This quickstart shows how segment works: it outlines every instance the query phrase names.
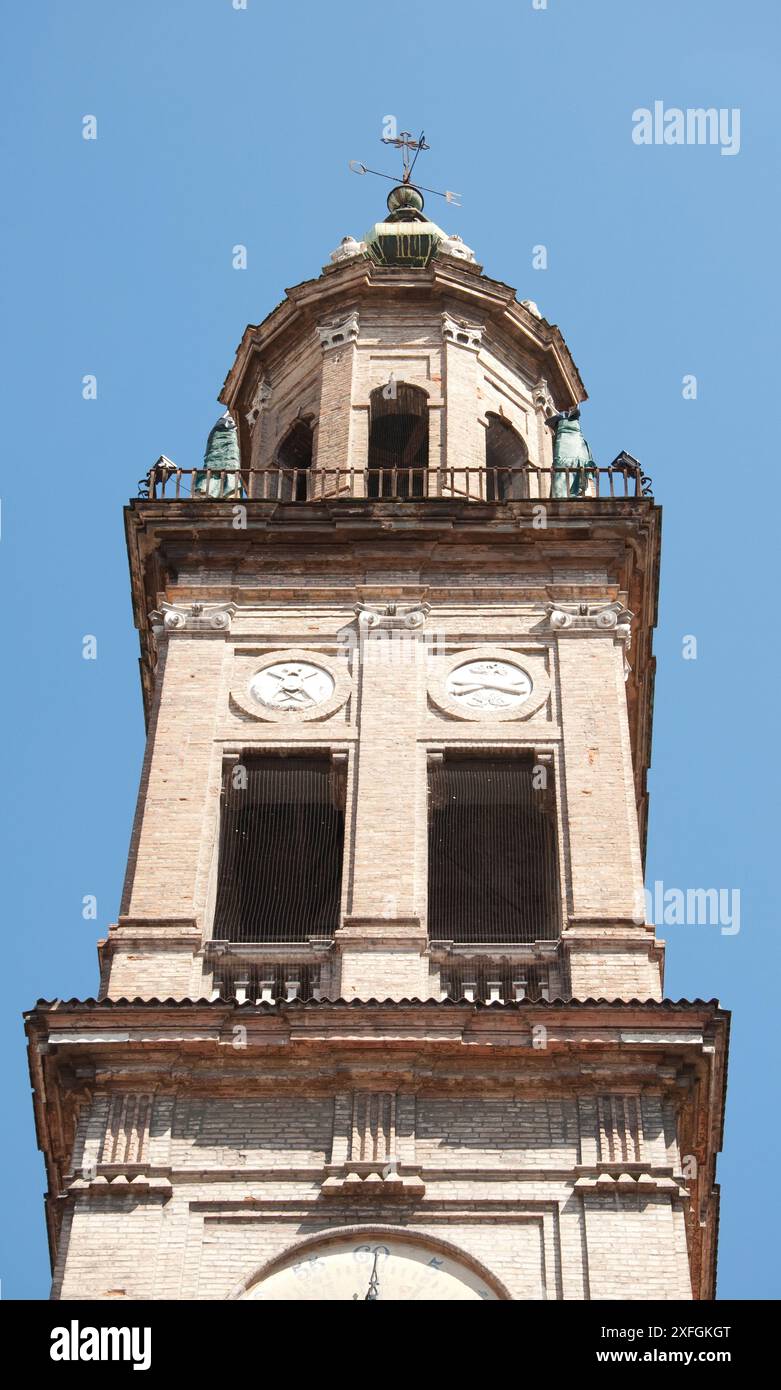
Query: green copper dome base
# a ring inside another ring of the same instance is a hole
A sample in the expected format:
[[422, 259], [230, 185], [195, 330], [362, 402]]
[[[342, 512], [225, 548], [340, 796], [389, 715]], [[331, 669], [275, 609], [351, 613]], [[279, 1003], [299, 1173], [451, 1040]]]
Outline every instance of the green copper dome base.
[[423, 196], [412, 184], [403, 184], [391, 190], [387, 200], [389, 215], [385, 221], [374, 224], [366, 234], [364, 240], [368, 254], [377, 264], [393, 266], [425, 267], [430, 261], [439, 243], [445, 239], [446, 234], [435, 224], [427, 219], [423, 212]]

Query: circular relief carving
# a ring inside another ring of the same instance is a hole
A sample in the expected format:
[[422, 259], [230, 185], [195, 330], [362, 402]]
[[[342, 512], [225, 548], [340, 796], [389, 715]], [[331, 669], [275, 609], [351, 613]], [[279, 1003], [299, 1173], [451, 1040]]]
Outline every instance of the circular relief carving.
[[253, 719], [281, 723], [295, 723], [328, 719], [345, 705], [350, 696], [352, 685], [348, 663], [344, 656], [335, 656], [313, 649], [292, 647], [285, 650], [256, 653], [238, 648], [235, 653], [235, 667], [230, 689], [230, 699], [233, 705]]
[[503, 660], [474, 660], [458, 666], [450, 672], [445, 682], [445, 692], [450, 699], [467, 710], [482, 711], [502, 711], [515, 708], [523, 704], [532, 695], [533, 683], [526, 671], [513, 663]]
[[542, 711], [551, 694], [551, 684], [543, 648], [520, 652], [510, 648], [486, 645], [434, 660], [428, 684], [428, 694], [432, 705], [451, 718], [479, 722], [526, 721]]
[[331, 699], [335, 690], [335, 680], [329, 671], [313, 663], [300, 661], [276, 662], [265, 667], [253, 676], [248, 687], [251, 698], [259, 704], [271, 710], [286, 711], [309, 710], [324, 704]]

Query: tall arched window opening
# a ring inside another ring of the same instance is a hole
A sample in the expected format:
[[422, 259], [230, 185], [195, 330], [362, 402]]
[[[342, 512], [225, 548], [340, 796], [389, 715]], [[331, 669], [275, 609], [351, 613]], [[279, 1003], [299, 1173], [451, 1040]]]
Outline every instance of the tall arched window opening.
[[522, 438], [503, 418], [495, 414], [487, 414], [488, 425], [486, 432], [486, 496], [491, 502], [524, 498], [528, 496], [528, 475], [522, 470], [528, 459], [528, 451]]
[[368, 497], [389, 497], [413, 498], [426, 496], [429, 447], [429, 429], [427, 395], [421, 388], [392, 380], [387, 386], [378, 388], [371, 393], [367, 489]]
[[313, 451], [313, 431], [311, 425], [303, 419], [299, 419], [288, 432], [278, 447], [275, 457], [275, 466], [279, 471], [277, 497], [281, 501], [307, 501], [309, 476], [312, 463]]

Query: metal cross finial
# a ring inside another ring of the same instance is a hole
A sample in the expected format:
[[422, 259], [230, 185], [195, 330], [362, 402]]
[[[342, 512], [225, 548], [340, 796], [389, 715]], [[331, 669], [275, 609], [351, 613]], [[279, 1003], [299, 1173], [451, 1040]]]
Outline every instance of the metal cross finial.
[[[392, 145], [400, 150], [402, 155], [403, 171], [402, 180], [405, 184], [410, 182], [412, 170], [419, 154], [423, 150], [427, 150], [431, 147], [426, 142], [422, 131], [417, 141], [413, 138], [410, 132], [402, 131], [397, 137], [381, 137], [383, 144]], [[414, 159], [410, 162], [410, 153], [413, 149], [415, 153]]]
[[[422, 192], [427, 192], [444, 198], [455, 206], [461, 206], [460, 200], [461, 194], [448, 190], [443, 192], [418, 184], [412, 184], [411, 177], [419, 153], [430, 148], [422, 131], [418, 139], [414, 139], [410, 132], [404, 131], [395, 136], [381, 136], [382, 143], [393, 146], [401, 151], [403, 165], [402, 184], [411, 186]], [[358, 161], [353, 160], [348, 163], [351, 170], [360, 175], [370, 174], [388, 179], [396, 184], [399, 182], [396, 176], [373, 170]], [[415, 156], [410, 158], [412, 150]]]

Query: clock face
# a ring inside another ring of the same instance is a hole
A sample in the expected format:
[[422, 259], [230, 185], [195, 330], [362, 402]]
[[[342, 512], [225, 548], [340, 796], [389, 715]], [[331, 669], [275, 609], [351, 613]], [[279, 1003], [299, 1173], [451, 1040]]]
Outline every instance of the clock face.
[[497, 1296], [476, 1273], [456, 1259], [416, 1243], [382, 1235], [371, 1235], [363, 1241], [355, 1237], [329, 1242], [307, 1251], [250, 1289], [245, 1297], [259, 1301], [462, 1301], [497, 1300]]
[[249, 691], [252, 699], [271, 709], [287, 711], [308, 710], [327, 701], [334, 694], [335, 680], [328, 671], [312, 663], [297, 661], [275, 663], [264, 668], [253, 677], [249, 684]]
[[520, 666], [505, 660], [478, 660], [456, 667], [447, 678], [445, 689], [448, 696], [458, 704], [477, 711], [504, 710], [523, 704], [532, 693], [532, 680]]

